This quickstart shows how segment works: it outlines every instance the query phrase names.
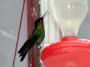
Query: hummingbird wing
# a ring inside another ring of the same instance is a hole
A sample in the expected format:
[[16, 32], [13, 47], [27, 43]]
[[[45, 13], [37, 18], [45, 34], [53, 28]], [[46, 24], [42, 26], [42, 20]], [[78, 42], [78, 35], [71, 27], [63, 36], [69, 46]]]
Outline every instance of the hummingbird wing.
[[35, 31], [34, 29], [34, 31], [28, 39], [21, 48], [18, 52], [19, 54], [20, 52], [21, 60], [19, 61], [23, 61], [27, 53], [31, 47], [33, 47], [37, 40], [41, 34], [41, 32], [36, 29]]

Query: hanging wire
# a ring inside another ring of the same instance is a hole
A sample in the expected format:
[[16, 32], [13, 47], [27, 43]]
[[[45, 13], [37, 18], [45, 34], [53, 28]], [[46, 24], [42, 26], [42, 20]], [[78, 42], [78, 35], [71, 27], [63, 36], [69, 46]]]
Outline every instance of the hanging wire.
[[14, 55], [12, 66], [13, 67], [15, 67], [15, 63], [17, 50], [19, 41], [19, 39], [21, 28], [23, 16], [25, 5], [25, 0], [23, 0], [23, 4], [21, 14], [19, 26], [17, 38], [15, 50]]

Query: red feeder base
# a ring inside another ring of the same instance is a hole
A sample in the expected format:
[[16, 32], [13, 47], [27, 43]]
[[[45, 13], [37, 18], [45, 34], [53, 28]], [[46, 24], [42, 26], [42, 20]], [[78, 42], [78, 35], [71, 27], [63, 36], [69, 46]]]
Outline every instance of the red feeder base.
[[61, 42], [56, 42], [58, 43], [53, 44], [50, 46], [44, 49], [41, 54], [41, 58], [45, 66], [46, 67], [90, 67], [90, 63], [89, 65], [90, 61], [90, 42], [84, 41], [82, 41], [75, 37], [71, 36], [67, 37], [66, 37], [61, 40]]

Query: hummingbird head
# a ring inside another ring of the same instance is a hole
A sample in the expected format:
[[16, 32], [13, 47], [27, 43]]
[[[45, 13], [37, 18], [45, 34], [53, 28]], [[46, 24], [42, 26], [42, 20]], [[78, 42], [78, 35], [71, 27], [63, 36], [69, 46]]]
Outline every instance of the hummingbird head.
[[43, 23], [44, 18], [49, 14], [48, 10], [47, 10], [44, 15], [36, 20], [36, 23]]
[[44, 15], [36, 20], [35, 23], [35, 27], [36, 27], [44, 22], [43, 19], [44, 21], [44, 19], [49, 13], [47, 10]]
[[39, 23], [43, 23], [43, 17], [41, 17], [39, 18], [34, 22]]

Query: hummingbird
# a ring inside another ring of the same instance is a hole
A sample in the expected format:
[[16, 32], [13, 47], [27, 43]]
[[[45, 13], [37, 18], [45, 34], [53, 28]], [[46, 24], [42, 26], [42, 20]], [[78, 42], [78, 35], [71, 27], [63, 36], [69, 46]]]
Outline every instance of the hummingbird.
[[44, 15], [36, 20], [35, 23], [35, 27], [33, 31], [29, 37], [25, 42], [23, 46], [22, 46], [18, 52], [20, 54], [19, 57], [21, 57], [20, 61], [23, 61], [26, 55], [31, 48], [36, 44], [40, 46], [40, 45], [44, 39], [45, 35], [44, 24], [44, 18], [46, 15], [48, 11], [46, 11]]

